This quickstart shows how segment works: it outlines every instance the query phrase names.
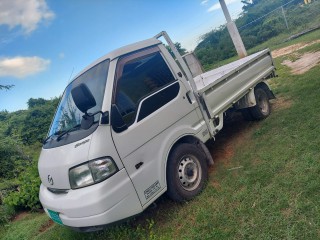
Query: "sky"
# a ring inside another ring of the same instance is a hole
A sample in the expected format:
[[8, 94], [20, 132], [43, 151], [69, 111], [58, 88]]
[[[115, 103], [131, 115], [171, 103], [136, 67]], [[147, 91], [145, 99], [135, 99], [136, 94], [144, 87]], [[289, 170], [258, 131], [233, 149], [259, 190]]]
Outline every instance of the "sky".
[[[218, 0], [96, 0], [92, 1], [86, 0], [0, 0], [0, 85], [15, 85], [9, 90], [0, 90], [0, 111], [5, 110], [11, 112], [27, 108], [27, 101], [31, 98], [40, 98], [51, 99], [61, 95], [70, 80], [85, 67], [100, 57], [117, 48], [152, 37], [163, 30], [167, 32], [174, 42], [178, 42], [189, 51], [193, 50], [199, 42], [203, 34], [225, 23], [225, 19]], [[236, 18], [241, 12], [242, 5], [241, 0], [225, 0], [232, 18]]]

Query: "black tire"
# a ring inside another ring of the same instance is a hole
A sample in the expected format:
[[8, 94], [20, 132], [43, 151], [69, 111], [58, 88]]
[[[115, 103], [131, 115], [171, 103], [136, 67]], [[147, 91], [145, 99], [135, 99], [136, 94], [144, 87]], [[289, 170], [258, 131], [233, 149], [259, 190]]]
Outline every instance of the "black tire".
[[167, 193], [170, 198], [175, 201], [181, 202], [191, 200], [203, 190], [207, 181], [208, 175], [207, 165], [206, 161], [206, 157], [204, 153], [197, 147], [193, 144], [186, 143], [182, 143], [175, 148], [171, 153], [168, 160], [167, 167]]
[[254, 91], [257, 105], [249, 109], [252, 116], [255, 120], [260, 120], [264, 119], [270, 115], [271, 111], [271, 109], [268, 96], [265, 90], [261, 88], [256, 88]]

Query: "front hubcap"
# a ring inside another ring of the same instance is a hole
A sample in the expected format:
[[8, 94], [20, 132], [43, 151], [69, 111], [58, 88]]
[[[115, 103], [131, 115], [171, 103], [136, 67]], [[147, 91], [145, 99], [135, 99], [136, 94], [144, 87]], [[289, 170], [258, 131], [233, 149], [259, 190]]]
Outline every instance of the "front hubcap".
[[185, 190], [190, 191], [191, 191], [197, 188], [200, 182], [202, 171], [201, 173], [200, 163], [196, 157], [192, 156], [184, 156], [181, 160], [178, 167], [178, 174], [181, 185]]

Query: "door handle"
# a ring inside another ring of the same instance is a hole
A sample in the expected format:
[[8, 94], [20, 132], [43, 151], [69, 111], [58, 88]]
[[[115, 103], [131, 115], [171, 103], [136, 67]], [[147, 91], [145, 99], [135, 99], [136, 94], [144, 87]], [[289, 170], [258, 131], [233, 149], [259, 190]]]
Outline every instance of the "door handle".
[[190, 96], [191, 92], [192, 91], [188, 91], [186, 94], [186, 96], [190, 104], [192, 104], [192, 101]]

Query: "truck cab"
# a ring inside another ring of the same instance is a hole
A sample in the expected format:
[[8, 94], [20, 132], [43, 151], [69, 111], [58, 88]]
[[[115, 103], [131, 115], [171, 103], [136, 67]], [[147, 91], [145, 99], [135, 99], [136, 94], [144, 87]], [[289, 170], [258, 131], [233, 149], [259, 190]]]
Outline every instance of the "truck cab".
[[45, 142], [39, 160], [39, 171], [42, 183], [40, 189], [40, 200], [46, 212], [58, 223], [73, 227], [87, 227], [107, 224], [140, 213], [158, 197], [167, 190], [166, 175], [166, 161], [173, 145], [183, 137], [202, 135], [205, 128], [198, 104], [192, 96], [192, 90], [178, 66], [162, 43], [153, 38], [117, 50], [99, 59], [75, 77], [65, 90], [51, 125], [48, 138]]

